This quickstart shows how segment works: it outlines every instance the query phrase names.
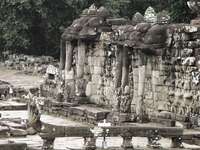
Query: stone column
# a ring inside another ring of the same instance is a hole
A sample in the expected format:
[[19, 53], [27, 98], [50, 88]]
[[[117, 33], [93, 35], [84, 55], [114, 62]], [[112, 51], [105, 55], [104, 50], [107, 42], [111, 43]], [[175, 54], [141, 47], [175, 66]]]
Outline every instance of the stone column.
[[114, 76], [115, 80], [115, 88], [117, 88], [121, 86], [122, 71], [122, 55], [123, 57], [122, 52], [122, 46], [118, 46], [116, 52], [116, 65], [115, 78]]
[[64, 70], [65, 68], [66, 55], [65, 44], [65, 40], [63, 39], [61, 39], [60, 44], [60, 70]]
[[122, 61], [123, 65], [122, 63], [122, 79], [121, 84], [124, 89], [127, 84], [128, 86], [129, 72], [129, 62], [128, 49], [129, 51], [128, 47], [124, 46], [123, 48]]
[[86, 43], [85, 43], [81, 40], [79, 40], [78, 43], [78, 53], [77, 68], [77, 78], [82, 78], [84, 74], [84, 67], [86, 56]]
[[65, 68], [66, 72], [69, 72], [70, 71], [72, 67], [73, 55], [73, 47], [71, 42], [70, 41], [66, 41], [66, 55]]
[[141, 52], [139, 62], [138, 75], [139, 73], [138, 83], [138, 96], [136, 104], [136, 113], [139, 118], [138, 117], [139, 121], [143, 121], [144, 109], [145, 109], [144, 106], [144, 97], [145, 81], [146, 69], [145, 60], [143, 55]]

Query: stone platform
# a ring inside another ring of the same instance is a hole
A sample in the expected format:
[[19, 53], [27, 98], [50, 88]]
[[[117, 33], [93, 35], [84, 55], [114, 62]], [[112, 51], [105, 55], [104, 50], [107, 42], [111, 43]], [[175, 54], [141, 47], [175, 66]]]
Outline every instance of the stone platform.
[[61, 102], [56, 102], [49, 100], [47, 101], [49, 102], [45, 102], [44, 110], [50, 114], [53, 114], [58, 116], [69, 117], [75, 120], [82, 121], [94, 124], [96, 124], [100, 121], [107, 118], [107, 116], [110, 112], [110, 110], [104, 108], [98, 107], [94, 105], [79, 105], [71, 103]]
[[27, 104], [23, 103], [20, 103], [12, 101], [0, 101], [0, 109], [1, 111], [6, 110], [27, 110]]

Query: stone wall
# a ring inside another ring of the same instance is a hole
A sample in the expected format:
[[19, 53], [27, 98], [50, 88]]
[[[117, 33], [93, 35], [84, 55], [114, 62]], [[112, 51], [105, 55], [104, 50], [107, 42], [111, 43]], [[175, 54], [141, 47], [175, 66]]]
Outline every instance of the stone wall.
[[121, 18], [111, 18], [106, 9], [102, 7], [97, 9], [93, 4], [89, 9], [85, 10], [79, 19], [75, 20], [71, 26], [66, 29], [62, 36], [62, 41], [67, 45], [62, 49], [61, 62], [61, 68], [65, 73], [65, 90], [69, 95], [65, 97], [66, 101], [82, 103], [87, 101], [106, 107], [112, 108], [123, 113], [136, 113], [137, 115], [144, 114], [156, 111], [165, 111], [172, 112], [177, 114], [186, 115], [190, 113], [199, 114], [199, 62], [199, 55], [200, 27], [194, 24], [168, 24], [170, 17], [164, 12], [157, 14], [150, 6], [146, 11], [144, 16], [139, 13], [134, 14], [132, 21]]

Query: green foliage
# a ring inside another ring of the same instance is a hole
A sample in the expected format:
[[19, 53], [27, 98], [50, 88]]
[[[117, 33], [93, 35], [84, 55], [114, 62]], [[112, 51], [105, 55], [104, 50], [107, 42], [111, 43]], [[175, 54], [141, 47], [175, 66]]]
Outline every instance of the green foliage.
[[59, 51], [59, 42], [62, 29], [70, 24], [72, 20], [76, 18], [83, 8], [90, 6], [88, 5], [92, 4], [83, 0], [55, 0], [57, 1], [51, 0], [0, 0], [0, 39], [1, 49], [12, 50], [18, 52], [22, 52], [41, 55], [41, 54], [50, 55], [58, 55]]
[[60, 38], [62, 32], [65, 27], [69, 26], [74, 19], [78, 17], [82, 10], [88, 7], [94, 2], [98, 7], [102, 5], [108, 8], [115, 17], [126, 17], [131, 19], [134, 13], [138, 11], [142, 13], [145, 11], [148, 6], [153, 6], [157, 12], [161, 10], [166, 9], [170, 11], [172, 18], [174, 22], [189, 22], [192, 16], [187, 6], [186, 1], [188, 0], [0, 0], [0, 50], [11, 50], [19, 52], [42, 55], [49, 55], [58, 56], [59, 52]]
[[181, 22], [181, 23], [185, 22], [189, 23], [192, 18], [194, 18], [194, 14], [192, 14], [190, 9], [188, 8], [187, 3], [188, 0], [172, 0], [170, 6], [169, 5], [169, 10], [171, 13], [171, 17], [173, 22]]

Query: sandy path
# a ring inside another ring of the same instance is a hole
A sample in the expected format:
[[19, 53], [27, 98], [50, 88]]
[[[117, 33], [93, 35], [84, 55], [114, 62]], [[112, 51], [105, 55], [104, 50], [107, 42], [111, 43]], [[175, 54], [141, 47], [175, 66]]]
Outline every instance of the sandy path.
[[15, 87], [28, 89], [34, 87], [38, 87], [42, 81], [43, 80], [42, 78], [37, 76], [27, 75], [23, 74], [16, 70], [9, 70], [2, 67], [0, 67], [0, 80], [5, 81], [10, 83]]

